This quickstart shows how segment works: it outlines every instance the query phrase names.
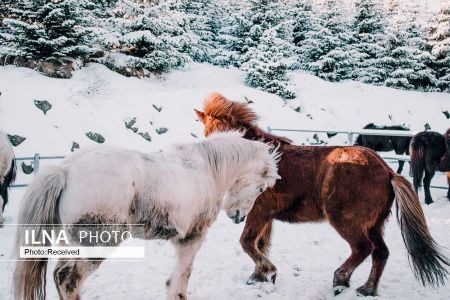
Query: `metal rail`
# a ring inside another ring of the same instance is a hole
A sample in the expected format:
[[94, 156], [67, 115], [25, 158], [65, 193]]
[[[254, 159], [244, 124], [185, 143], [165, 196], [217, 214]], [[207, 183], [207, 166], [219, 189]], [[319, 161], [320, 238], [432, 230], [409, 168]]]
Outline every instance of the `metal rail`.
[[[33, 173], [34, 175], [38, 172], [40, 165], [40, 161], [43, 160], [48, 160], [63, 159], [66, 157], [64, 156], [40, 156], [40, 154], [35, 152], [34, 156], [26, 157], [19, 157], [14, 160], [19, 161], [32, 161], [34, 166]], [[19, 184], [14, 184], [10, 185], [11, 188], [24, 187], [28, 186], [28, 184], [27, 184], [17, 183]]]
[[[380, 136], [383, 135], [395, 136], [410, 137], [414, 136], [418, 131], [409, 131], [387, 130], [374, 130], [370, 129], [354, 130], [337, 130], [333, 129], [329, 130], [303, 129], [291, 129], [275, 128], [267, 127], [267, 131], [270, 133], [274, 131], [293, 132], [308, 132], [319, 133], [342, 134], [347, 134], [348, 145], [353, 145], [354, 135], [359, 134]], [[22, 157], [16, 158], [16, 161], [33, 161], [34, 167], [33, 174], [36, 174], [38, 172], [40, 164], [40, 160], [47, 160], [64, 159], [66, 156], [42, 156], [41, 157], [39, 153], [35, 153], [34, 156], [26, 157]], [[409, 156], [405, 155], [380, 155], [385, 160], [395, 160], [410, 161]], [[16, 187], [25, 187], [29, 184], [18, 184], [13, 184], [9, 187], [15, 188]], [[447, 189], [447, 187], [437, 186], [429, 186], [437, 189]]]

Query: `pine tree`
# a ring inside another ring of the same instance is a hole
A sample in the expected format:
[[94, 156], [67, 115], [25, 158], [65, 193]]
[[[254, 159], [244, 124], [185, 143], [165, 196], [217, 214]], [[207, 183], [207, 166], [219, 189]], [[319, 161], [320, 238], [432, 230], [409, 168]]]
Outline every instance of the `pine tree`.
[[446, 3], [448, 4], [443, 4], [439, 11], [437, 18], [437, 26], [434, 31], [431, 37], [432, 54], [436, 57], [435, 65], [435, 69], [437, 74], [438, 80], [438, 86], [440, 90], [446, 92], [450, 92], [450, 3]]
[[185, 20], [186, 31], [190, 31], [195, 35], [196, 43], [191, 52], [191, 56], [194, 60], [201, 61], [211, 61], [211, 58], [214, 54], [216, 48], [217, 38], [219, 31], [219, 20], [222, 16], [221, 3], [217, 3], [212, 0], [182, 0], [177, 3], [177, 10], [185, 14]]
[[141, 68], [148, 71], [155, 72], [163, 72], [181, 66], [190, 61], [189, 53], [195, 41], [189, 33], [184, 27], [185, 15], [175, 10], [171, 2], [162, 2], [158, 4], [146, 3], [139, 3], [129, 0], [118, 0], [112, 11], [113, 15], [107, 22], [110, 33], [109, 38], [102, 41], [102, 44], [105, 49], [113, 53], [105, 63], [110, 68], [116, 70], [121, 70], [128, 68]]
[[245, 42], [249, 34], [250, 28], [252, 24], [250, 20], [246, 8], [245, 10], [240, 1], [235, 2], [230, 2], [227, 7], [224, 7], [224, 17], [221, 23], [217, 39], [217, 43], [220, 50], [214, 53], [212, 63], [223, 66], [228, 66], [230, 65], [238, 67], [241, 65], [241, 56], [247, 52], [248, 46]]
[[413, 6], [400, 10], [399, 6], [396, 6], [397, 11], [391, 11], [390, 15], [390, 25], [387, 34], [386, 46], [387, 50], [386, 56], [382, 60], [387, 70], [387, 77], [384, 83], [387, 86], [405, 89], [418, 89], [426, 91], [430, 91], [434, 90], [437, 83], [435, 73], [431, 67], [434, 58], [427, 50], [423, 29], [418, 25], [418, 12], [417, 7]]
[[246, 53], [251, 49], [257, 47], [265, 31], [270, 28], [275, 29], [278, 37], [282, 38], [287, 41], [291, 41], [291, 27], [285, 19], [286, 13], [286, 7], [284, 1], [274, 0], [248, 0], [250, 6], [246, 7], [241, 3], [235, 3], [229, 6], [232, 13], [226, 12], [224, 13], [230, 15], [225, 21], [219, 36], [219, 41], [225, 51], [215, 58], [215, 63], [222, 65], [232, 65], [239, 67], [248, 60]]
[[325, 0], [318, 8], [320, 13], [317, 24], [309, 31], [305, 33], [305, 38], [300, 44], [298, 51], [300, 59], [300, 68], [312, 72], [316, 75], [327, 80], [336, 81], [348, 78], [353, 67], [357, 62], [358, 56], [358, 52], [349, 47], [353, 37], [348, 22], [345, 18], [343, 8], [343, 2], [336, 0]]
[[382, 12], [376, 0], [357, 0], [355, 3], [355, 7], [356, 13], [352, 25], [355, 36], [355, 41], [352, 47], [359, 52], [359, 62], [351, 77], [367, 83], [382, 84], [386, 77], [386, 71], [381, 60], [385, 55], [385, 49], [383, 45], [385, 38], [385, 26]]
[[285, 99], [290, 99], [295, 98], [295, 93], [292, 86], [290, 84], [286, 73], [291, 67], [293, 61], [289, 55], [286, 54], [290, 53], [290, 48], [287, 48], [287, 43], [277, 36], [277, 31], [273, 28], [268, 28], [260, 38], [258, 46], [249, 51], [248, 61], [242, 65], [242, 69], [246, 71], [246, 75], [245, 82], [251, 86], [257, 87], [265, 91], [276, 94]]
[[89, 57], [97, 51], [91, 47], [87, 39], [88, 31], [83, 26], [83, 9], [79, 2], [75, 0], [45, 1], [21, 0], [12, 12], [14, 19], [9, 18], [5, 18], [3, 22], [6, 34], [2, 34], [6, 42], [6, 46], [7, 50], [0, 54], [24, 57], [28, 59], [45, 60], [55, 59], [64, 57], [79, 58]]
[[301, 1], [295, 2], [290, 12], [290, 16], [293, 20], [293, 29], [292, 36], [294, 45], [300, 47], [303, 41], [307, 39], [307, 33], [311, 31], [316, 29], [316, 24], [317, 20], [312, 16], [314, 15], [313, 11], [312, 0]]

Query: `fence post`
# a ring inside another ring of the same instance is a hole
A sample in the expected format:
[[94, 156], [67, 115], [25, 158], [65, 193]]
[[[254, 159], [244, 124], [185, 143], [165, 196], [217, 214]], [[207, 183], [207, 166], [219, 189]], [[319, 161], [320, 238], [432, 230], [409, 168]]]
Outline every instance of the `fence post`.
[[353, 132], [349, 131], [351, 132], [348, 132], [348, 146], [352, 146], [353, 144]]
[[269, 125], [267, 128], [267, 132], [270, 133], [271, 133], [271, 129]]
[[40, 155], [39, 153], [35, 153], [34, 158], [34, 174], [36, 174], [38, 172], [39, 168]]

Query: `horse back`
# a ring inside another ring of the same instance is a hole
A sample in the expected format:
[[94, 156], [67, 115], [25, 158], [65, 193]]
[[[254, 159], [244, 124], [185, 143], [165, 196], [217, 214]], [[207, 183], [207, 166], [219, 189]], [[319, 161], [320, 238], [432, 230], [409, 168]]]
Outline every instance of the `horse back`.
[[[393, 172], [385, 162], [372, 150], [362, 147], [325, 146], [327, 147], [284, 145], [280, 150], [282, 154], [279, 164], [279, 173], [282, 179], [278, 181], [274, 188], [263, 194], [267, 198], [271, 198], [271, 203], [266, 205], [276, 205], [279, 211], [275, 218], [288, 222], [311, 221], [318, 221], [326, 219], [330, 211], [339, 211], [339, 206], [351, 206], [361, 202], [361, 198], [368, 193], [381, 196], [376, 201], [381, 201], [381, 206], [387, 205], [390, 199], [383, 197], [383, 192], [391, 194], [389, 182]], [[372, 187], [377, 186], [376, 182], [385, 188], [378, 191], [372, 191]]]

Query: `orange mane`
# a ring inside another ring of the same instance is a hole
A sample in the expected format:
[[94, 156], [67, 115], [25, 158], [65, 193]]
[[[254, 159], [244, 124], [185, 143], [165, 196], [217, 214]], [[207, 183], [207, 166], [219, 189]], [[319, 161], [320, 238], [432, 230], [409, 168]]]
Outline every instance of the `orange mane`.
[[205, 114], [214, 117], [218, 118], [226, 116], [235, 122], [239, 122], [238, 121], [247, 123], [252, 124], [257, 120], [257, 116], [253, 110], [247, 106], [249, 104], [232, 101], [227, 99], [218, 92], [213, 92], [204, 100], [204, 104], [203, 106]]

